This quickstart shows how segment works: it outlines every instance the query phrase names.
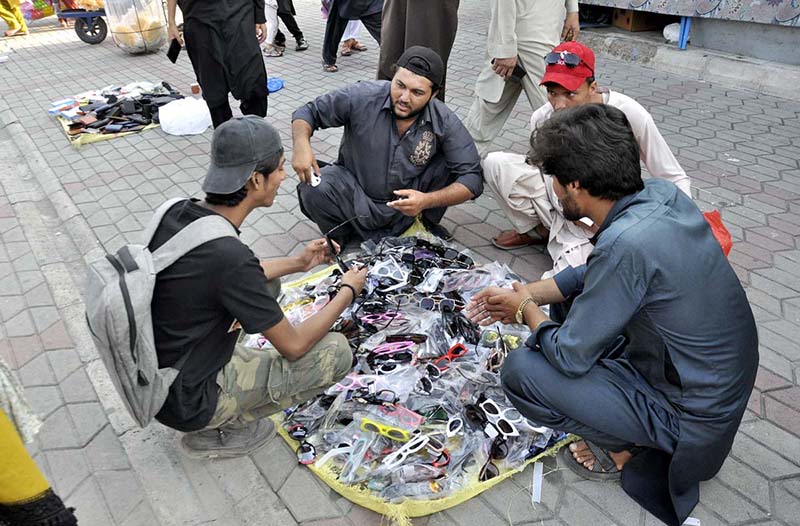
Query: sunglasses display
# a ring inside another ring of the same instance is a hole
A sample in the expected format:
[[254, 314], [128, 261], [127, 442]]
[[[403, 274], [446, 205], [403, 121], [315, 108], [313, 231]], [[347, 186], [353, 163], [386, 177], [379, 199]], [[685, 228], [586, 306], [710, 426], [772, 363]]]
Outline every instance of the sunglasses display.
[[[341, 290], [342, 277], [355, 262], [368, 268], [365, 288], [336, 321], [331, 329], [346, 336], [352, 352], [352, 369], [315, 399], [284, 411], [283, 435], [291, 440], [299, 463], [323, 467], [336, 474], [340, 483], [359, 487], [390, 500], [406, 497], [407, 484], [419, 484], [414, 498], [439, 499], [464, 485], [489, 481], [523, 465], [560, 435], [527, 419], [506, 400], [499, 377], [509, 352], [521, 349], [529, 333], [495, 324], [482, 328], [471, 322], [465, 310], [468, 302], [483, 286], [506, 287], [520, 279], [506, 266], [496, 263], [476, 268], [468, 252], [421, 238], [386, 238], [362, 243], [361, 252], [348, 254], [346, 263], [342, 262], [333, 239], [346, 228], [359, 229], [356, 216], [330, 230], [326, 238], [337, 265], [324, 273], [318, 272], [300, 285], [284, 287], [279, 302], [283, 310], [303, 321], [321, 309]], [[252, 340], [260, 349], [270, 342], [262, 335]]]

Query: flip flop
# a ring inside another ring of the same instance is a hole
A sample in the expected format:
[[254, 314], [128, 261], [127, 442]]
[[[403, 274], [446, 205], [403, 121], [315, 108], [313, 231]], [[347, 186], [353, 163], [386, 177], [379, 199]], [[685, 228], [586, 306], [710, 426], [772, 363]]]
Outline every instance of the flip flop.
[[333, 73], [338, 71], [338, 69], [337, 65], [333, 64], [323, 64], [323, 71], [330, 73]]
[[621, 479], [621, 471], [616, 466], [616, 464], [606, 451], [591, 442], [583, 440], [596, 458], [591, 470], [587, 468], [576, 460], [568, 446], [563, 447], [559, 452], [560, 459], [569, 469], [582, 478], [595, 481], [616, 481]]

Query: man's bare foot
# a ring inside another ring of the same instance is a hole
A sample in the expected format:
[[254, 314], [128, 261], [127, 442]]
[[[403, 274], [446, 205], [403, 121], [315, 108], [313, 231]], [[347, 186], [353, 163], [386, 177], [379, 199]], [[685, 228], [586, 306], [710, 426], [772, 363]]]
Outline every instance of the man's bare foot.
[[[569, 448], [574, 458], [581, 464], [589, 470], [592, 470], [595, 462], [595, 456], [584, 441], [579, 441], [569, 445]], [[615, 463], [618, 470], [621, 471], [626, 463], [633, 457], [630, 451], [624, 451], [617, 453], [609, 451], [608, 454]]]

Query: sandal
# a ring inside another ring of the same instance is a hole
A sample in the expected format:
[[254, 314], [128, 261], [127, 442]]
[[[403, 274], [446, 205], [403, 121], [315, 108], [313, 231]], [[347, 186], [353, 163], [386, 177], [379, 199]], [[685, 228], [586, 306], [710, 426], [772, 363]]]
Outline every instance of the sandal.
[[29, 34], [29, 30], [28, 29], [18, 28], [19, 29], [14, 29], [6, 30], [4, 34], [6, 38], [7, 37], [27, 36]]
[[621, 470], [618, 469], [615, 462], [606, 451], [591, 442], [584, 440], [589, 449], [596, 458], [591, 470], [587, 468], [576, 460], [573, 455], [568, 446], [563, 447], [559, 452], [559, 456], [561, 460], [569, 469], [582, 478], [595, 481], [616, 481], [621, 479]]
[[263, 49], [263, 55], [267, 57], [279, 57], [283, 56], [283, 51], [278, 48], [274, 46], [270, 46]]
[[323, 71], [330, 73], [333, 73], [338, 71], [338, 69], [337, 65], [333, 64], [323, 64]]
[[356, 40], [354, 44], [351, 45], [351, 48], [356, 51], [362, 52], [368, 50], [368, 47], [362, 43]]
[[508, 230], [503, 232], [491, 240], [494, 246], [502, 250], [511, 250], [533, 245], [547, 245], [548, 239], [541, 236], [535, 231], [533, 236], [528, 233], [521, 234], [513, 230]]
[[349, 47], [342, 46], [341, 50], [340, 51], [340, 56], [350, 56], [354, 53], [353, 52], [352, 48], [348, 46]]

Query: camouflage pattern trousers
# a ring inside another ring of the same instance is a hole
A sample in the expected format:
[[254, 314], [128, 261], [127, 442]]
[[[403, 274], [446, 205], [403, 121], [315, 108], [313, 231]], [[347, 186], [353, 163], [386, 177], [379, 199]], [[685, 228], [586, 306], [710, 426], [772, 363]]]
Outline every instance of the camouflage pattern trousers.
[[217, 428], [239, 419], [249, 421], [260, 419], [309, 399], [321, 393], [328, 387], [345, 376], [352, 366], [352, 353], [346, 338], [341, 333], [328, 333], [302, 357], [295, 361], [289, 361], [273, 349], [256, 349], [237, 344], [230, 362], [218, 374], [219, 398], [216, 410], [206, 429]]

